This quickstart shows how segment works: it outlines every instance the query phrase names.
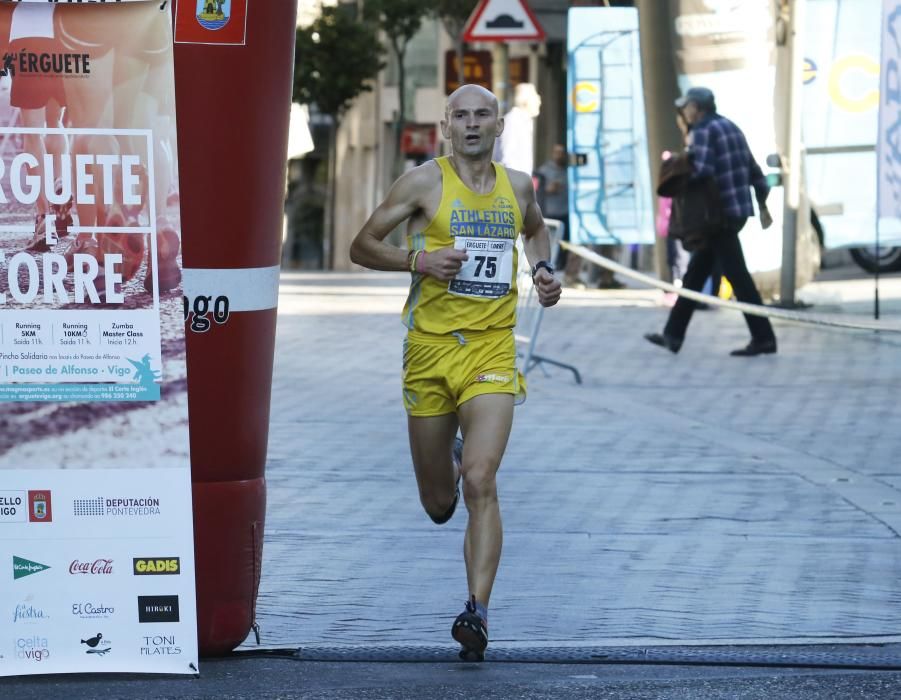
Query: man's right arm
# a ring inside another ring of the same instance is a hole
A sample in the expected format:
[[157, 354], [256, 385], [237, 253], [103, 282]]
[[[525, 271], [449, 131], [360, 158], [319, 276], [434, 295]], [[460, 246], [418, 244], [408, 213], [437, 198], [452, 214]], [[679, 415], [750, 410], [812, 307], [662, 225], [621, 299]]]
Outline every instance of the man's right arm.
[[715, 177], [715, 147], [713, 142], [714, 136], [713, 130], [709, 125], [694, 129], [690, 132], [691, 138], [691, 144], [688, 151], [691, 155], [694, 168], [694, 178]]
[[[401, 223], [415, 214], [423, 205], [432, 187], [441, 187], [435, 164], [425, 164], [405, 173], [393, 185], [386, 198], [371, 215], [351, 244], [350, 255], [352, 262], [374, 270], [393, 271], [408, 271], [408, 251], [384, 242], [384, 238]], [[450, 247], [419, 254], [416, 262], [417, 271], [443, 281], [449, 281], [457, 274], [468, 257], [467, 252]]]
[[350, 248], [350, 259], [355, 263], [374, 270], [393, 271], [407, 271], [407, 251], [395, 246], [384, 242], [385, 237], [400, 224], [414, 214], [420, 208], [422, 196], [428, 183], [428, 178], [422, 165], [402, 175], [391, 188], [385, 200], [379, 205], [366, 222], [353, 241]]

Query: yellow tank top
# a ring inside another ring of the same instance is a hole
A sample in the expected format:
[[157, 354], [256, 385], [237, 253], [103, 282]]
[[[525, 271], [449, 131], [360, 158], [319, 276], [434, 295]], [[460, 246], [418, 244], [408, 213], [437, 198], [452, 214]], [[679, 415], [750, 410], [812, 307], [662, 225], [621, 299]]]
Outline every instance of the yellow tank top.
[[442, 175], [442, 195], [440, 205], [432, 221], [421, 232], [407, 231], [408, 249], [421, 249], [428, 252], [447, 247], [467, 248], [469, 258], [454, 280], [442, 282], [432, 277], [413, 273], [409, 294], [403, 312], [403, 321], [409, 330], [442, 335], [465, 330], [474, 331], [511, 328], [515, 325], [517, 294], [516, 281], [518, 256], [515, 244], [523, 225], [521, 212], [504, 166], [494, 162], [496, 181], [493, 190], [486, 194], [479, 194], [469, 189], [459, 178], [447, 157], [435, 158]]

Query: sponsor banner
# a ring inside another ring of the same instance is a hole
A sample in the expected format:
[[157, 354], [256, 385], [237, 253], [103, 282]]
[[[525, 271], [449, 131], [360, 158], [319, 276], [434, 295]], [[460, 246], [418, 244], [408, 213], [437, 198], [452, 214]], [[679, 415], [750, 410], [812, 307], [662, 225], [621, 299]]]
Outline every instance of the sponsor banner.
[[901, 125], [901, 0], [883, 0], [881, 42], [882, 89], [879, 93], [879, 119], [877, 155], [878, 175], [877, 213], [881, 243], [901, 244], [901, 137], [898, 132]]
[[630, 8], [574, 7], [569, 10], [567, 39], [569, 60], [567, 113], [568, 123], [568, 151], [581, 159], [582, 165], [568, 168], [571, 236], [572, 242], [583, 244], [618, 244], [653, 243], [655, 234], [651, 180], [647, 154], [647, 130], [643, 94], [637, 9]]
[[[182, 474], [179, 469], [97, 471], [105, 483], [99, 484], [88, 470], [44, 470], [4, 472], [4, 483], [9, 485], [0, 499], [23, 502], [24, 519], [0, 525], [0, 668], [2, 675], [64, 672], [68, 673], [137, 671], [194, 674], [197, 663], [193, 544], [181, 534], [186, 522], [179, 514], [190, 512], [191, 491], [170, 489], [150, 496], [157, 483], [171, 483]], [[53, 520], [47, 525], [28, 520], [29, 492], [48, 496]], [[52, 483], [53, 489], [27, 489], [27, 485]]]
[[172, 4], [149, 0], [104, 3], [0, 2], [0, 425], [0, 640], [0, 675], [100, 672], [197, 673], [197, 646], [178, 179], [175, 135]]

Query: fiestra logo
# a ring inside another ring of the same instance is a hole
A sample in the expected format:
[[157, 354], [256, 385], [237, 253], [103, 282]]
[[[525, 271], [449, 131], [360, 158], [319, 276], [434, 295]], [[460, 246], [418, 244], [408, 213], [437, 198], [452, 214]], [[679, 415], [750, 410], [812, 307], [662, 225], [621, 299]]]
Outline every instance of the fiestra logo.
[[26, 577], [43, 571], [52, 567], [43, 564], [19, 557], [13, 555], [13, 576], [14, 580]]
[[36, 53], [26, 50], [15, 53], [5, 52], [0, 70], [0, 77], [27, 76], [31, 77], [48, 76], [75, 77], [87, 76], [91, 74], [90, 59], [90, 54], [64, 53]]
[[37, 622], [49, 619], [50, 617], [44, 610], [28, 603], [21, 603], [16, 605], [13, 615], [13, 623], [30, 623]]
[[164, 558], [133, 558], [133, 575], [176, 575], [180, 574], [180, 557], [166, 557]]

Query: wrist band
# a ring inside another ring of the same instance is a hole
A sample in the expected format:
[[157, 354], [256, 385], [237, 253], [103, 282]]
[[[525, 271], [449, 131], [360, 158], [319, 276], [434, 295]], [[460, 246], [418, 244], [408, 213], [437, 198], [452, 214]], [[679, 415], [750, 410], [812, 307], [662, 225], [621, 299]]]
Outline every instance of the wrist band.
[[408, 257], [408, 267], [411, 272], [417, 272], [417, 260], [420, 255], [422, 251], [417, 249], [411, 251]]
[[418, 273], [424, 274], [425, 251], [421, 250], [414, 260], [414, 264]]

